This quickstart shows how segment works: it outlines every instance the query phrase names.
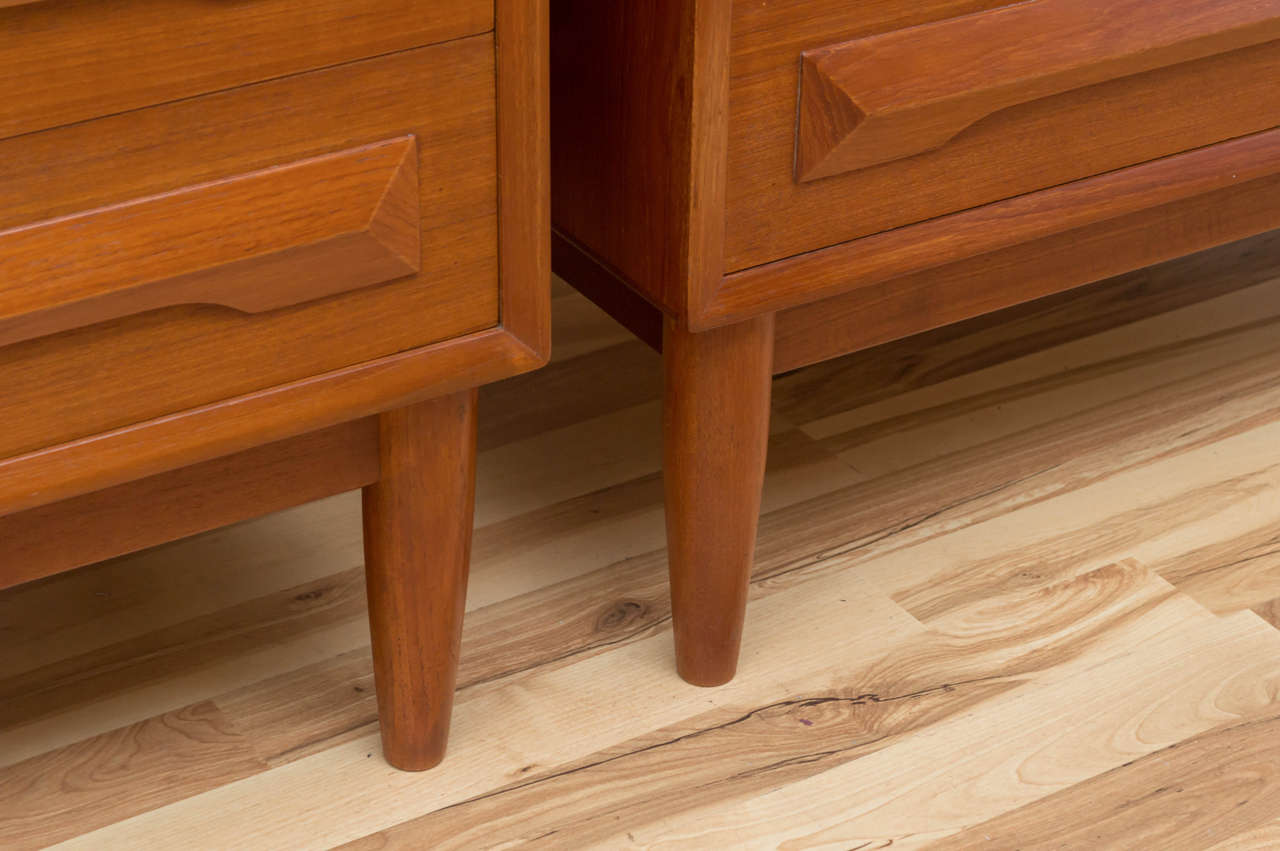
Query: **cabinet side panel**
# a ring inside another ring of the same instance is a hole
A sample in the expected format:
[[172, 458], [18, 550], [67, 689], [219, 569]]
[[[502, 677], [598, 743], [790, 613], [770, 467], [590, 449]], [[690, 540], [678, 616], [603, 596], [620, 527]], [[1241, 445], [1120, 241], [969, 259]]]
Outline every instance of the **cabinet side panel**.
[[601, 3], [596, 0], [553, 0], [551, 14], [552, 216], [556, 230], [596, 256], [645, 298], [670, 314], [681, 316], [689, 309], [691, 289], [712, 287], [703, 270], [720, 269], [721, 231], [717, 226], [723, 219], [723, 143], [717, 144], [728, 118], [718, 101], [726, 96], [727, 74], [728, 0], [655, 0], [643, 3]]

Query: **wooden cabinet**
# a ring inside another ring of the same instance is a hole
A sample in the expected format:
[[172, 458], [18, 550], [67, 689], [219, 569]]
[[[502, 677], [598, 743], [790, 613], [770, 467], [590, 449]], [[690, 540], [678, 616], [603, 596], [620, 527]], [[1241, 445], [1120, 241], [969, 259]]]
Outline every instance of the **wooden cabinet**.
[[554, 249], [556, 270], [664, 354], [667, 513], [677, 650], [681, 672], [694, 683], [721, 683], [733, 674], [759, 499], [770, 372], [780, 372], [1280, 226], [1280, 0], [1026, 0], [868, 0], [668, 0], [630, 5], [552, 0], [552, 148]]
[[[796, 146], [796, 171], [799, 182], [821, 179], [942, 149], [972, 126], [1002, 111], [1129, 76], [1171, 68], [1266, 43], [1280, 36], [1280, 18], [1265, 4], [1226, 4], [1212, 0], [1180, 0], [1153, 7], [1149, 0], [1039, 0], [1035, 3], [1007, 7], [862, 38], [803, 52]], [[1224, 104], [1214, 100], [1183, 112], [1182, 124], [1212, 124], [1219, 139], [1229, 137]], [[1171, 79], [1146, 78], [1139, 85], [1146, 103], [1174, 98]], [[1130, 123], [1127, 127], [1092, 128], [1102, 143], [1118, 144], [1149, 132]], [[1101, 98], [1093, 103], [1094, 112], [1115, 110]], [[1244, 87], [1256, 81], [1257, 75], [1242, 75], [1236, 82]], [[1197, 69], [1204, 75], [1214, 74], [1208, 67]]]
[[207, 0], [25, 0], [25, 4], [10, 1], [0, 7], [26, 5], [24, 9], [2, 13], [0, 59], [0, 136], [15, 135], [413, 48], [491, 32], [494, 28], [494, 4], [474, 0], [436, 0], [428, 6], [403, 0], [256, 0], [249, 2], [211, 2]]
[[[734, 271], [985, 204], [1273, 128], [1280, 123], [1280, 8], [1270, 3], [1231, 3], [1218, 0], [1036, 0], [881, 31], [862, 3], [822, 11], [833, 37], [805, 37], [800, 16], [778, 19], [777, 37], [788, 49], [731, 47], [726, 212], [735, 225], [726, 231], [724, 270]], [[735, 27], [750, 26], [743, 18], [760, 3], [737, 6]]]
[[499, 289], [496, 249], [498, 202], [493, 39], [483, 35], [0, 141], [0, 197], [12, 200], [0, 212], [0, 398], [28, 413], [0, 431], [0, 455], [26, 452], [497, 326]]
[[[0, 587], [350, 488], [365, 487], [369, 582], [387, 757], [402, 768], [427, 768], [444, 753], [470, 535], [476, 385], [539, 366], [548, 352], [547, 11], [542, 0], [449, 0], [437, 3], [264, 0], [242, 3], [43, 0], [0, 7], [0, 424]], [[121, 505], [148, 519], [121, 529]], [[427, 625], [418, 613], [425, 605], [440, 614]], [[265, 481], [260, 471], [273, 468], [286, 475]]]

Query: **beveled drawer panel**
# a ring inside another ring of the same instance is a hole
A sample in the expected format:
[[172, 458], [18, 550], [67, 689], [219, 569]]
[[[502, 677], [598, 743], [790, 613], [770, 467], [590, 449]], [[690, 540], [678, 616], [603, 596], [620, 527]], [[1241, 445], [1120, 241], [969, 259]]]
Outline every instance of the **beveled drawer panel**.
[[[734, 271], [1278, 126], [1280, 121], [1280, 0], [1243, 4], [1220, 0], [1039, 0], [995, 8], [993, 3], [923, 3], [912, 20], [901, 20], [903, 4], [835, 4], [822, 0], [783, 0], [766, 8], [741, 1], [735, 7], [727, 200], [726, 271]], [[764, 27], [773, 27], [773, 41], [761, 39]]]
[[1158, 7], [1144, 0], [1039, 0], [1001, 9], [832, 45], [803, 54], [797, 137], [797, 177], [801, 180], [820, 179], [940, 149], [974, 123], [1003, 109], [1107, 81], [1250, 47], [1280, 38], [1280, 2], [1236, 3], [1219, 0], [1181, 0]]
[[0, 141], [0, 344], [0, 394], [7, 410], [23, 412], [0, 423], [0, 458], [362, 362], [496, 325], [498, 319], [495, 65], [493, 37], [483, 35]]
[[17, 4], [0, 2], [0, 138], [395, 51], [487, 32], [493, 28], [493, 0], [232, 0], [42, 0]]
[[416, 139], [403, 137], [0, 232], [0, 347], [170, 305], [213, 304], [255, 314], [411, 275], [420, 268], [419, 211]]

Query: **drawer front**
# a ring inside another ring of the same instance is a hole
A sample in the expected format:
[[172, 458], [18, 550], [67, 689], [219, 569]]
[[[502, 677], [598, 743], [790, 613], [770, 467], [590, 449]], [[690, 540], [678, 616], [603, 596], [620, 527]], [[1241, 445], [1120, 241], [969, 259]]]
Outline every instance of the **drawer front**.
[[496, 132], [494, 39], [483, 35], [0, 141], [0, 394], [5, 410], [23, 412], [0, 423], [0, 459], [487, 328], [498, 322]]
[[1219, 0], [1039, 0], [1006, 6], [988, 2], [927, 2], [904, 15], [905, 3], [838, 4], [824, 0], [787, 0], [768, 5], [740, 2], [735, 5], [725, 269], [733, 271], [1274, 127], [1280, 124], [1280, 0], [1241, 3]]
[[0, 0], [0, 138], [345, 62], [486, 32], [493, 28], [493, 0], [218, 0]]

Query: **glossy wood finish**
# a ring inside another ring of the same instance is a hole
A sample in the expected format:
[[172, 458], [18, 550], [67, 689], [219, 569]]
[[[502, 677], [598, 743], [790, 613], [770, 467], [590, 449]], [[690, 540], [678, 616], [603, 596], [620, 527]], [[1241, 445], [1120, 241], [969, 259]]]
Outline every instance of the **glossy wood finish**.
[[[1230, 241], [1280, 226], [1280, 197], [1251, 191], [1254, 183], [1269, 188], [1280, 173], [1280, 128], [934, 219], [725, 276], [706, 314], [690, 324], [707, 327], [809, 302], [891, 279], [1126, 216], [1158, 209], [1226, 189], [1257, 196], [1263, 207], [1254, 215], [1215, 226]], [[1167, 250], [1186, 252], [1178, 240], [1168, 239]], [[1212, 215], [1213, 205], [1201, 205], [1205, 215]]]
[[384, 754], [389, 763], [404, 770], [424, 770], [439, 763], [445, 752], [453, 702], [466, 593], [475, 487], [476, 424], [476, 391], [472, 389], [382, 414], [379, 418], [380, 478], [364, 490], [364, 545], [372, 649]]
[[663, 335], [663, 470], [672, 607], [678, 673], [694, 685], [713, 686], [729, 682], [736, 670], [755, 543], [769, 430], [774, 327], [771, 315], [710, 332], [691, 334], [668, 319]]
[[[546, 222], [545, 199], [546, 142], [535, 137], [505, 143], [500, 152], [512, 165], [500, 171], [498, 208], [513, 237], [522, 233], [527, 252], [504, 255], [501, 293], [502, 327], [390, 356], [192, 408], [178, 414], [120, 427], [53, 446], [44, 446], [34, 431], [29, 438], [41, 448], [0, 461], [0, 512], [17, 511], [182, 466], [419, 400], [438, 392], [452, 392], [533, 368], [547, 358], [547, 295], [544, 282], [549, 258], [546, 234], [536, 232]], [[520, 98], [521, 91], [546, 79], [546, 55], [518, 48], [523, 37], [536, 43], [545, 38], [545, 10], [540, 3], [510, 0], [501, 16], [499, 53], [518, 82], [502, 82], [498, 94], [510, 120], [545, 121], [545, 98]], [[406, 67], [404, 58], [377, 59], [379, 69], [400, 72], [391, 77], [357, 76], [348, 85], [364, 79], [389, 96], [418, 80], [416, 58], [432, 56], [415, 51]], [[386, 321], [404, 321], [420, 332], [430, 318], [457, 321], [456, 309], [442, 310], [437, 289], [434, 309], [421, 315], [402, 308]], [[473, 172], [447, 168], [447, 163], [423, 159], [420, 164], [424, 194], [447, 169], [459, 181]], [[155, 378], [153, 369], [126, 375], [134, 392], [121, 399], [125, 404], [152, 404], [141, 394]], [[175, 330], [190, 350], [212, 332], [181, 322]], [[340, 83], [348, 73], [338, 68], [315, 80], [334, 84], [325, 91], [342, 99], [350, 94]], [[480, 168], [478, 159], [461, 153], [468, 146], [465, 135], [455, 139], [460, 153], [446, 160]], [[102, 411], [59, 410], [59, 423], [74, 416], [99, 418]], [[457, 253], [438, 257], [443, 266], [450, 259], [457, 274], [474, 287], [475, 276], [456, 268]], [[101, 353], [71, 375], [101, 371]], [[447, 206], [424, 208], [424, 220], [454, 212]], [[296, 100], [302, 120], [319, 120], [303, 100]], [[166, 384], [172, 392], [204, 392], [205, 387]], [[173, 325], [173, 317], [149, 330], [151, 339]], [[450, 127], [437, 116], [433, 132], [446, 133]], [[301, 98], [301, 90], [284, 89], [282, 99]], [[4, 433], [28, 427], [24, 421], [9, 423]], [[471, 49], [470, 41], [445, 47], [451, 51]], [[208, 345], [227, 341], [225, 335], [213, 335]], [[258, 359], [253, 364], [259, 374], [267, 365]], [[362, 98], [361, 104], [379, 104], [377, 98]], [[71, 145], [61, 152], [75, 162]], [[69, 192], [74, 183], [54, 183]], [[113, 172], [103, 180], [122, 180]], [[218, 142], [229, 145], [238, 135]], [[145, 173], [138, 170], [129, 184]]]
[[[547, 80], [545, 4], [526, 0], [504, 0], [499, 14], [497, 57], [508, 71], [500, 76], [496, 95], [511, 130], [497, 151], [505, 165], [498, 173], [498, 218], [504, 235], [499, 250], [500, 300], [501, 326], [430, 346], [415, 348], [330, 371], [47, 447], [34, 430], [29, 438], [38, 448], [0, 461], [0, 513], [17, 511], [158, 473], [427, 398], [433, 394], [454, 392], [541, 366], [549, 353], [547, 142], [544, 134], [518, 134], [519, 125], [545, 126], [547, 99], [534, 91]], [[417, 51], [356, 66], [378, 70], [367, 74], [338, 69], [314, 77], [328, 95], [391, 115], [399, 93], [429, 81], [468, 81], [465, 64], [430, 71], [435, 54]], [[424, 224], [467, 212], [469, 207], [424, 201], [447, 174], [450, 188], [483, 175], [484, 163], [465, 134], [438, 114], [417, 136], [421, 150], [427, 137], [450, 135], [449, 156], [420, 159]], [[393, 284], [378, 289], [395, 312], [381, 318], [380, 335], [401, 321], [419, 333], [433, 321], [458, 321], [458, 308], [441, 304], [438, 277], [421, 312], [406, 309]], [[260, 111], [290, 103], [289, 122], [267, 126], [316, 130], [325, 113], [311, 109], [319, 93], [303, 86], [282, 89], [257, 104]], [[458, 265], [460, 248], [446, 231], [438, 235], [439, 254], [423, 254], [468, 286], [468, 297], [486, 297], [486, 288], [475, 288], [477, 272]], [[195, 311], [173, 330], [191, 352], [225, 343], [230, 339], [207, 328], [211, 317]], [[484, 225], [487, 205], [470, 210], [482, 219], [456, 223], [467, 241], [492, 264], [491, 245], [471, 240], [496, 236]], [[156, 380], [153, 360], [126, 376], [133, 391], [114, 404], [154, 404], [140, 394]], [[126, 192], [112, 181], [131, 187], [149, 174], [138, 168], [127, 175], [108, 174], [92, 189], [94, 194]], [[460, 64], [477, 42], [468, 40], [441, 47]], [[143, 326], [153, 341], [176, 323], [172, 317]], [[102, 410], [58, 410], [59, 423], [74, 417], [102, 417]], [[168, 392], [205, 393], [208, 376], [202, 374], [202, 384], [191, 387], [164, 382]], [[276, 351], [270, 364], [252, 360], [255, 375], [289, 361]], [[96, 360], [89, 357], [73, 376], [103, 370], [101, 351]], [[68, 196], [84, 192], [69, 179], [52, 184]], [[361, 81], [370, 84], [381, 97], [356, 97]], [[49, 153], [64, 154], [74, 164], [77, 147], [70, 144]], [[451, 98], [479, 94], [465, 86], [454, 85]], [[483, 101], [466, 100], [473, 115], [489, 109]], [[337, 323], [351, 308], [329, 303]], [[216, 141], [233, 149], [241, 137], [234, 134]], [[25, 422], [10, 422], [1, 435], [30, 426]], [[33, 204], [36, 196], [23, 193], [20, 203]], [[36, 174], [21, 185], [34, 191]], [[234, 121], [231, 112], [213, 117]], [[287, 312], [263, 318], [279, 321]], [[386, 345], [380, 336], [368, 344]], [[140, 154], [125, 159], [140, 164]]]
[[[976, 123], [937, 150], [815, 181], [795, 182], [797, 103], [802, 53], [850, 41], [911, 33], [910, 26], [960, 22], [958, 15], [1010, 4], [1002, 2], [828, 2], [824, 0], [779, 0], [770, 3], [734, 2], [726, 208], [725, 272], [737, 271], [866, 236], [1280, 126], [1280, 40], [1104, 82], [1001, 110]], [[1140, 4], [1148, 26], [1165, 26], [1185, 4], [1154, 1]], [[1214, 0], [1225, 16], [1271, 5]], [[1049, 43], [1071, 42], [1064, 34], [1046, 35]], [[908, 64], [896, 76], [920, 77]]]
[[36, 508], [0, 516], [3, 564], [0, 568], [0, 588], [30, 581], [371, 484], [379, 478], [377, 419], [365, 418], [148, 477]]
[[[1239, 239], [1244, 234], [1262, 234], [1256, 240], [1280, 235], [1280, 189], [1279, 175], [1184, 200], [861, 287], [841, 295], [778, 312], [774, 372], [780, 373], [1000, 309]], [[1165, 237], [1169, 232], [1180, 235], [1176, 243]]]
[[0, 13], [0, 137], [11, 136], [385, 54], [488, 32], [494, 28], [495, 3], [476, 0], [433, 0], [429, 8], [399, 0], [257, 0], [250, 2], [209, 2], [205, 0], [48, 0]]
[[413, 402], [490, 382], [542, 366], [546, 358], [503, 329], [493, 329], [214, 403], [156, 419], [0, 460], [0, 514], [19, 511], [224, 455]]
[[557, 0], [552, 5], [552, 203], [557, 229], [602, 258], [650, 301], [676, 316], [696, 311], [703, 293], [713, 290], [721, 275], [720, 247], [723, 241], [724, 154], [727, 143], [725, 113], [728, 98], [729, 0], [668, 0], [618, 5], [585, 0]]
[[[1280, 46], [1275, 2], [1128, 3], [1116, 4], [985, 0], [850, 3], [839, 0], [671, 0], [636, 11], [562, 0], [553, 9], [553, 172], [562, 190], [553, 199], [557, 270], [651, 345], [663, 321], [665, 359], [673, 328], [690, 341], [771, 321], [777, 328], [770, 370], [782, 371], [1026, 301], [1171, 257], [1280, 228]], [[797, 107], [802, 123], [835, 118], [814, 164], [802, 151], [801, 176], [828, 167], [824, 180], [796, 180]], [[668, 505], [678, 534], [716, 536], [724, 524], [699, 520], [700, 503]], [[709, 382], [669, 383], [664, 407], [701, 410], [695, 394], [718, 392]], [[841, 145], [878, 125], [887, 129], [868, 144], [885, 163]], [[738, 586], [721, 581], [721, 605], [701, 603], [708, 612], [736, 611]], [[826, 81], [800, 90], [805, 56]], [[741, 501], [735, 477], [725, 474], [729, 501]], [[726, 642], [710, 636], [708, 654], [721, 655]]]
[[0, 346], [161, 308], [187, 304], [214, 304], [257, 314], [413, 274], [420, 269], [420, 221], [416, 142], [411, 136], [0, 232]]
[[546, 363], [550, 355], [551, 209], [549, 117], [550, 103], [549, 13], [548, 0], [497, 0], [496, 43], [496, 93], [498, 132], [498, 250], [500, 315], [501, 327], [518, 353], [512, 361], [520, 363], [512, 374]]
[[[1280, 176], [1273, 176], [1183, 200], [874, 283], [868, 283], [849, 292], [776, 313], [774, 375], [1061, 291], [1104, 278], [1239, 239], [1242, 234], [1262, 234], [1280, 223]], [[561, 236], [555, 237], [556, 269], [618, 322], [657, 351], [662, 351], [662, 314], [595, 259]], [[1170, 231], [1182, 234], [1180, 241], [1172, 244], [1161, 235]]]
[[[0, 139], [0, 233], [0, 262], [59, 286], [44, 292], [14, 285], [11, 337], [0, 349], [0, 398], [25, 414], [0, 426], [0, 516], [0, 584], [14, 583], [352, 487], [367, 486], [370, 596], [389, 759], [405, 767], [426, 768], [443, 754], [465, 586], [475, 454], [475, 386], [544, 364], [549, 350], [549, 239], [547, 125], [547, 9], [542, 0], [449, 0], [429, 10], [414, 8], [414, 23], [394, 30], [397, 40], [476, 20], [478, 35], [448, 30], [441, 43], [348, 63], [325, 50], [364, 51], [363, 23], [391, 32], [397, 21], [374, 4], [311, 4], [300, 32], [342, 6], [350, 27], [335, 26], [302, 62], [318, 63], [269, 81]], [[258, 26], [272, 26], [270, 40], [295, 30], [273, 16], [285, 5], [266, 1], [235, 31], [234, 52], [258, 46]], [[14, 250], [21, 238], [43, 243], [72, 231], [82, 241], [46, 275], [30, 268], [49, 252]], [[95, 89], [97, 107], [136, 95], [130, 66]], [[166, 45], [180, 44], [193, 17], [165, 19], [172, 41], [139, 53], [139, 65], [161, 60]], [[196, 61], [188, 74], [170, 74], [167, 100], [208, 82]], [[201, 58], [218, 55], [225, 30], [209, 27]], [[13, 13], [0, 26], [63, 23]], [[232, 74], [262, 72], [258, 57], [232, 64]], [[62, 45], [91, 43], [97, 18], [84, 13], [85, 37]], [[291, 46], [276, 58], [288, 63], [306, 52], [306, 45]], [[433, 572], [424, 573], [423, 541], [434, 546]], [[0, 119], [22, 114], [26, 102], [0, 108]], [[70, 13], [76, 2], [49, 4]], [[431, 605], [444, 615], [419, 617]], [[20, 343], [15, 328], [30, 320]]]
[[814, 180], [918, 154], [941, 147], [975, 122], [1006, 108], [1122, 77], [1196, 60], [1280, 38], [1280, 2], [1224, 3], [1214, 0], [1041, 0], [806, 51], [802, 60], [797, 143], [797, 179]]
[[[364, 363], [496, 326], [500, 320], [500, 282], [494, 40], [484, 35], [1, 141], [0, 195], [14, 200], [0, 207], [0, 228], [10, 228], [202, 184], [413, 133], [417, 140], [420, 269], [417, 274], [292, 307], [249, 315], [214, 306], [177, 306], [7, 346], [0, 358], [0, 398], [26, 413], [0, 430], [0, 458], [26, 453]], [[267, 230], [241, 227], [240, 233], [272, 243], [272, 232], [288, 233], [287, 220]], [[522, 293], [532, 278], [519, 275], [512, 289]]]

